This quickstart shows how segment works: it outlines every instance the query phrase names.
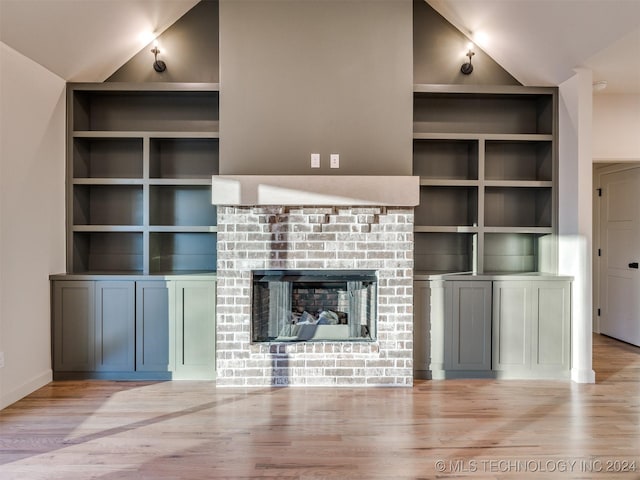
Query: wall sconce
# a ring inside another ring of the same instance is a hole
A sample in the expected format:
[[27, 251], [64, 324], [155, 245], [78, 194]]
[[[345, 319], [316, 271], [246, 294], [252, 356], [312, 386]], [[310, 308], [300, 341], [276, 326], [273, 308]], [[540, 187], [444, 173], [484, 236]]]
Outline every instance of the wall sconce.
[[472, 58], [475, 54], [473, 50], [473, 43], [469, 43], [467, 47], [468, 49], [467, 53], [465, 54], [469, 59], [469, 61], [463, 64], [462, 63], [461, 69], [460, 69], [463, 74], [468, 75], [472, 73], [473, 71]]
[[150, 50], [154, 55], [154, 60], [153, 67], [156, 72], [160, 73], [165, 71], [166, 69], [166, 65], [164, 61], [160, 60], [158, 60], [158, 55], [160, 52], [157, 41], [154, 43], [154, 47]]

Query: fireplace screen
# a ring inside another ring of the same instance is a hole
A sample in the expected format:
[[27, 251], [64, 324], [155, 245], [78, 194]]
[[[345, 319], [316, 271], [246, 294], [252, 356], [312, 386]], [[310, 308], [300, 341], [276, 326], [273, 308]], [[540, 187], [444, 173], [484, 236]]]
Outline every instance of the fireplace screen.
[[253, 342], [338, 341], [367, 341], [376, 339], [377, 297], [377, 277], [375, 271], [314, 271], [310, 270], [294, 271], [271, 271], [253, 271], [252, 316], [252, 338]]

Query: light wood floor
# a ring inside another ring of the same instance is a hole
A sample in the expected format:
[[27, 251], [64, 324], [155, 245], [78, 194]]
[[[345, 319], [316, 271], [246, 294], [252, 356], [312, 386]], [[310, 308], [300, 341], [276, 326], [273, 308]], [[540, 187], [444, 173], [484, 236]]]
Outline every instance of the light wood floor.
[[299, 479], [510, 478], [554, 479], [575, 478], [640, 478], [640, 349], [598, 335], [594, 339], [595, 385], [580, 385], [568, 382], [468, 380], [420, 381], [412, 388], [317, 388], [217, 389], [209, 382], [55, 382], [0, 412], [0, 479], [36, 480], [41, 479], [165, 479], [256, 478]]

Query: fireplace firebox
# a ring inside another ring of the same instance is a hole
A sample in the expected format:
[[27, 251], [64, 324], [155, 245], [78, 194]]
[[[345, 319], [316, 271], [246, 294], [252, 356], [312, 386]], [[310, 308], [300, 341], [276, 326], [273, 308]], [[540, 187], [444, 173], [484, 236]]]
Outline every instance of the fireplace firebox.
[[372, 341], [376, 339], [377, 297], [377, 275], [375, 271], [347, 270], [263, 270], [252, 272], [252, 342], [346, 341]]

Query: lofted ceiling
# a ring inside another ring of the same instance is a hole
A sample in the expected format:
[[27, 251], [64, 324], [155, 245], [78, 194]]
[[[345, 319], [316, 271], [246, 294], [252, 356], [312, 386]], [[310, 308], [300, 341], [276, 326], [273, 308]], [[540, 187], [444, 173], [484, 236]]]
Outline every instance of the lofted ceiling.
[[153, 35], [161, 33], [195, 5], [200, 0], [0, 0], [0, 41], [68, 81], [103, 81], [122, 65], [153, 40]]
[[[636, 59], [640, 48], [640, 0], [425, 0], [456, 27], [474, 39], [479, 46], [522, 83], [526, 85], [557, 85], [571, 77], [574, 67], [586, 67], [594, 71], [594, 80], [605, 80], [609, 83], [605, 93], [640, 93], [640, 62]], [[159, 34], [195, 5], [199, 0], [0, 0], [0, 41], [38, 63], [68, 81], [102, 81], [148, 44], [152, 33]]]
[[627, 93], [640, 94], [640, 63], [637, 59], [640, 48], [640, 0], [425, 0], [451, 23], [477, 43], [480, 47], [524, 85], [558, 85], [572, 76], [574, 67], [586, 67], [593, 71], [594, 81], [605, 80], [609, 83], [604, 93]]

